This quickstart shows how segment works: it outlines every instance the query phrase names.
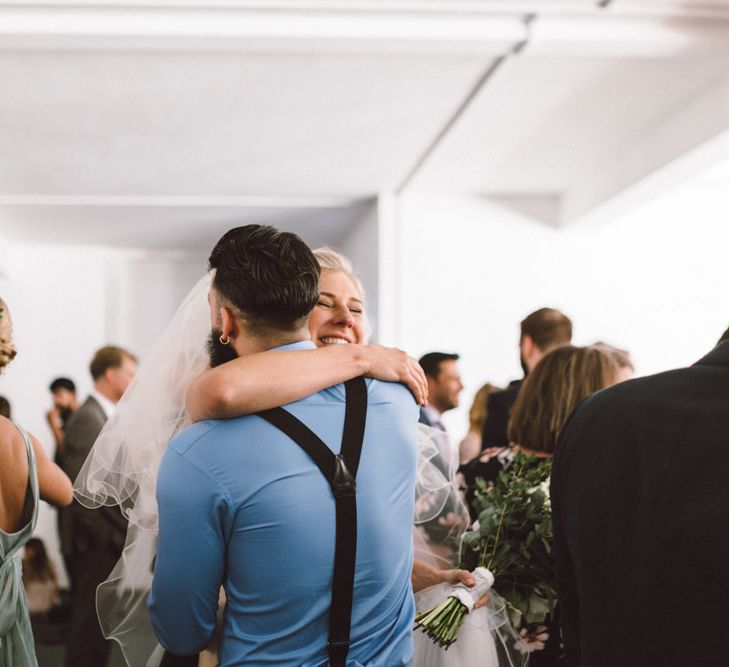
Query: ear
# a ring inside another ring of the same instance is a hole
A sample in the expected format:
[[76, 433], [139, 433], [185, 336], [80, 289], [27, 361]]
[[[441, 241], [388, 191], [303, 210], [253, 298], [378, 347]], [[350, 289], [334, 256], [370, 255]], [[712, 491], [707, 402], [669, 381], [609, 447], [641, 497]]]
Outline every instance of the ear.
[[533, 339], [528, 335], [523, 335], [520, 344], [522, 356], [526, 359], [530, 358], [533, 354], [536, 346]]
[[234, 339], [239, 334], [240, 328], [236, 318], [232, 310], [226, 306], [221, 306], [219, 309], [222, 335]]

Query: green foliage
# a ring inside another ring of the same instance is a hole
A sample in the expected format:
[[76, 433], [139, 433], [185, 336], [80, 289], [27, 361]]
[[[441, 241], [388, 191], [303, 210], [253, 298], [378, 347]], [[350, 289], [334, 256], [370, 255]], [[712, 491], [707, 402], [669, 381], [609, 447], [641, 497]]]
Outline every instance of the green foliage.
[[525, 456], [519, 452], [507, 470], [501, 472], [492, 486], [478, 478], [474, 508], [478, 515], [478, 527], [464, 535], [460, 566], [470, 571], [480, 565], [490, 570], [495, 578], [494, 589], [507, 601], [515, 627], [519, 627], [523, 620], [529, 623], [542, 621], [547, 613], [552, 611], [556, 598], [555, 568], [552, 554], [553, 540], [551, 509], [548, 494], [548, 486], [552, 460]]

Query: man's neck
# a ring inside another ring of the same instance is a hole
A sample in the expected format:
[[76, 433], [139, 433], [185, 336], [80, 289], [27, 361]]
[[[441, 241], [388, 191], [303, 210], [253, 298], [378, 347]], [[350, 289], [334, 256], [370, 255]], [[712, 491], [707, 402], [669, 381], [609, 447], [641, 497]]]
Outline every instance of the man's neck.
[[106, 384], [97, 382], [94, 386], [94, 390], [113, 404], [117, 404], [118, 400], [113, 391]]

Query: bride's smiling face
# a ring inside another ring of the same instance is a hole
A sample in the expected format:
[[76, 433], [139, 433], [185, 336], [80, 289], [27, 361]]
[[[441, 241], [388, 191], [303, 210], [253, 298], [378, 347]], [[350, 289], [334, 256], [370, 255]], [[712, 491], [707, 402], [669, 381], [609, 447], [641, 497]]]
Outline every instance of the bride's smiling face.
[[309, 330], [313, 341], [319, 348], [324, 345], [354, 343], [362, 344], [366, 342], [364, 305], [361, 293], [348, 275], [340, 271], [324, 270], [321, 274], [319, 299], [311, 314], [309, 321]]

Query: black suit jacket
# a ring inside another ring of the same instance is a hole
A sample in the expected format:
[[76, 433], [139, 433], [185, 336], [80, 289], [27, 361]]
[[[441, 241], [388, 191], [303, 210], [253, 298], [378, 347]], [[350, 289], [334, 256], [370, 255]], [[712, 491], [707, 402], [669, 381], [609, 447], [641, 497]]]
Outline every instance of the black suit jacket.
[[[74, 499], [73, 504], [64, 510], [61, 516], [61, 551], [66, 558], [100, 547], [110, 547], [120, 552], [123, 547], [126, 535], [127, 523], [117, 507], [104, 506], [97, 509], [89, 509], [81, 505]], [[65, 429], [63, 467], [65, 473], [74, 481], [100, 432], [107, 418], [100, 404], [91, 395], [72, 416]]]
[[552, 498], [559, 593], [568, 664], [589, 667], [681, 667], [728, 664], [725, 636], [729, 622], [729, 345], [727, 341], [691, 367], [626, 382], [593, 395], [576, 410], [557, 444], [552, 477]]

